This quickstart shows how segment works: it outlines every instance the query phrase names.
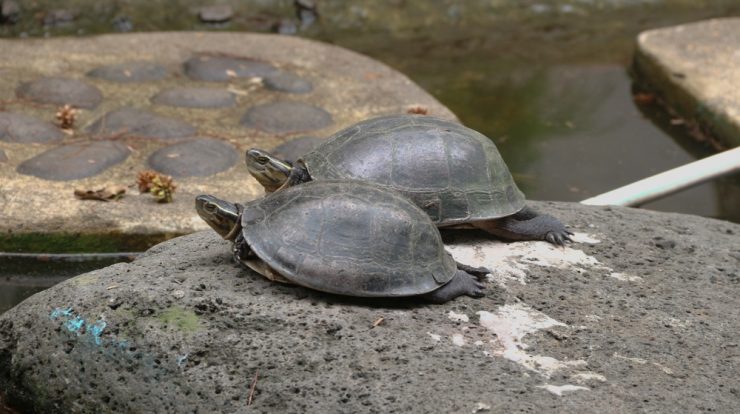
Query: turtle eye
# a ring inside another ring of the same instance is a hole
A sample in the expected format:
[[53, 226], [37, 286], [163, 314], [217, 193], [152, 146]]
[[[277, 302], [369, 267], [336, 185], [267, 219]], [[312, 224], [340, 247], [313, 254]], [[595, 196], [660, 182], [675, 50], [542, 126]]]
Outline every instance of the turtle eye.
[[216, 204], [212, 203], [206, 203], [204, 206], [204, 208], [207, 212], [212, 213], [216, 212], [217, 208]]
[[269, 160], [268, 158], [263, 156], [258, 156], [257, 159], [258, 163], [263, 164], [267, 164]]

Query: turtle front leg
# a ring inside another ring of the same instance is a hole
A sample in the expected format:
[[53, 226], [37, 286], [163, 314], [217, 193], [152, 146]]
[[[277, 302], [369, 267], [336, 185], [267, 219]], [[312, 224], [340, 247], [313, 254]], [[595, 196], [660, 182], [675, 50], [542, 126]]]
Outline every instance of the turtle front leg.
[[476, 227], [504, 239], [517, 241], [532, 240], [544, 240], [548, 242], [562, 247], [566, 241], [573, 241], [570, 237], [573, 233], [566, 229], [564, 225], [559, 220], [552, 216], [545, 214], [541, 214], [528, 207], [526, 207], [514, 215], [504, 218], [471, 223]]
[[[455, 275], [448, 283], [437, 289], [421, 296], [427, 300], [434, 303], [439, 304], [447, 302], [460, 296], [465, 295], [474, 298], [480, 298], [486, 295], [483, 292], [485, 286], [478, 275], [471, 274], [464, 270], [458, 269]], [[482, 268], [471, 268], [472, 269], [484, 269]]]
[[241, 265], [246, 267], [244, 261], [248, 259], [252, 256], [252, 252], [247, 243], [240, 233], [235, 239], [232, 249], [233, 255], [234, 260]]

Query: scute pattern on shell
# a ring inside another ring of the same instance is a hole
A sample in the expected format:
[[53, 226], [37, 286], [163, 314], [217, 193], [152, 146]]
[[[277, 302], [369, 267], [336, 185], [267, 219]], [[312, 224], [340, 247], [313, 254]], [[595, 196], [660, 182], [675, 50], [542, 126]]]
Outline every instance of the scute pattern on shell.
[[449, 282], [456, 273], [456, 262], [445, 250], [439, 232], [424, 212], [397, 193], [366, 182], [340, 181], [328, 180], [311, 182], [283, 190], [245, 205], [242, 215], [243, 236], [254, 253], [291, 282], [317, 290], [344, 295], [370, 297], [396, 297], [417, 295], [430, 292]]
[[325, 142], [304, 156], [302, 159], [314, 180], [335, 179], [347, 179], [368, 180], [399, 191], [420, 207], [440, 226], [510, 216], [525, 207], [525, 197], [517, 187], [506, 165], [492, 141], [483, 135], [460, 124], [428, 116], [394, 115], [364, 121], [336, 133]]

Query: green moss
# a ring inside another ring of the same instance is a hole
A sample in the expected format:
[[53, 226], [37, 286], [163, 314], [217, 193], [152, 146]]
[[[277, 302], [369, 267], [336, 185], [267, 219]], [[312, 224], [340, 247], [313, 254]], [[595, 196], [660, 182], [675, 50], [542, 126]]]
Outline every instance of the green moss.
[[199, 317], [194, 312], [178, 306], [174, 306], [166, 309], [156, 317], [158, 320], [170, 326], [173, 326], [182, 331], [188, 333], [192, 333], [198, 330], [200, 327]]

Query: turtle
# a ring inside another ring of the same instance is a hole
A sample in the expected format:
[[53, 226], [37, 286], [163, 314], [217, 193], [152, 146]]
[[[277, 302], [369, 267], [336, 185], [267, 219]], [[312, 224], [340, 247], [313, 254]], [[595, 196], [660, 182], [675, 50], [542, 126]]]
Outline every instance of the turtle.
[[507, 240], [544, 240], [561, 247], [573, 234], [555, 217], [540, 213], [527, 206], [524, 194], [519, 189], [494, 143], [487, 137], [458, 123], [429, 116], [409, 115], [390, 115], [362, 121], [336, 133], [294, 162], [282, 160], [263, 150], [252, 148], [246, 152], [246, 168], [263, 186], [266, 192], [272, 192], [313, 180], [346, 179], [370, 181], [400, 192], [425, 211], [439, 228], [477, 228]]
[[457, 263], [445, 249], [439, 231], [426, 214], [400, 194], [367, 182], [356, 182], [344, 180], [326, 180], [313, 182], [279, 191], [243, 205], [226, 201], [211, 195], [198, 195], [195, 202], [197, 213], [222, 237], [233, 242], [233, 253], [235, 260], [273, 281], [293, 284], [328, 293], [359, 297], [403, 297], [418, 296], [435, 303], [443, 303], [462, 295], [478, 298], [484, 296], [484, 277], [490, 270]]

